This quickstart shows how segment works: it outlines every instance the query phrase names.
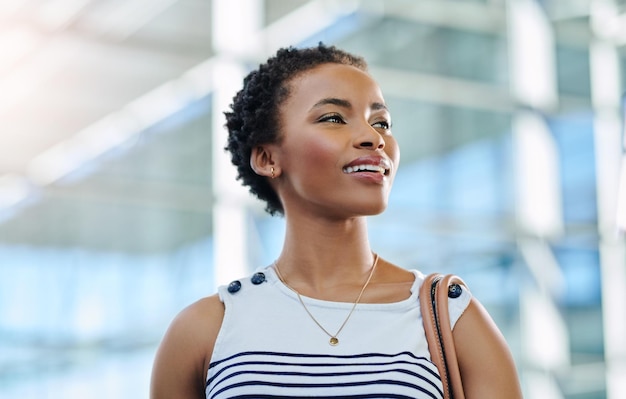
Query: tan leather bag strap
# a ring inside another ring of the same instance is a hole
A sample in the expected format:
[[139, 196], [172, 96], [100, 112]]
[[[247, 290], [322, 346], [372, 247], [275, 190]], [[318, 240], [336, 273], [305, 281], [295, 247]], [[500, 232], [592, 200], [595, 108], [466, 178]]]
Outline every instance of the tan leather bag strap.
[[443, 386], [445, 399], [465, 399], [452, 332], [449, 315], [448, 298], [449, 287], [456, 284], [466, 286], [464, 282], [456, 276], [433, 273], [426, 277], [420, 289], [419, 297], [424, 327], [431, 359], [437, 367], [440, 374]]

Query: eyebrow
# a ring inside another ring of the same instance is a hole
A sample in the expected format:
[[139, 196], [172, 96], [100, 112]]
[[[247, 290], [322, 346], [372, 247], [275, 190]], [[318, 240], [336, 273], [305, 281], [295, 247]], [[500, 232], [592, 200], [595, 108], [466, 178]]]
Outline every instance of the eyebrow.
[[[337, 98], [324, 98], [313, 105], [310, 109], [314, 109], [326, 105], [330, 104], [331, 105], [335, 105], [343, 108], [352, 109], [352, 104], [348, 100]], [[375, 102], [370, 105], [371, 110], [388, 110], [385, 104], [379, 102]]]

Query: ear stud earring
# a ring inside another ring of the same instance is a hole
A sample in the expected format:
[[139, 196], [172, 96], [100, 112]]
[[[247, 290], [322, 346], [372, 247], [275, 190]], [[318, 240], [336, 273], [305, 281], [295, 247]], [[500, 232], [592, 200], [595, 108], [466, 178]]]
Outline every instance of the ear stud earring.
[[276, 177], [275, 174], [275, 169], [276, 168], [272, 167], [270, 169], [271, 174], [271, 178], [274, 179]]

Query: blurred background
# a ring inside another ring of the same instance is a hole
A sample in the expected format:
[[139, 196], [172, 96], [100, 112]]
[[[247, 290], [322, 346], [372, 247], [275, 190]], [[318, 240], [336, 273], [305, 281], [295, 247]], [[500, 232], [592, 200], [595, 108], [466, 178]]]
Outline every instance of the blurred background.
[[147, 398], [152, 357], [167, 326], [177, 312], [233, 278], [270, 263], [279, 252], [284, 232], [282, 218], [270, 218], [236, 181], [226, 153], [223, 114], [246, 72], [283, 46], [310, 46], [322, 41], [365, 56], [388, 101], [403, 157], [387, 212], [370, 220], [371, 243], [380, 255], [407, 268], [460, 274], [492, 315], [513, 349], [527, 399], [619, 399], [626, 390], [626, 198], [622, 96], [626, 89], [626, 0], [1, 0], [0, 5], [0, 398]]

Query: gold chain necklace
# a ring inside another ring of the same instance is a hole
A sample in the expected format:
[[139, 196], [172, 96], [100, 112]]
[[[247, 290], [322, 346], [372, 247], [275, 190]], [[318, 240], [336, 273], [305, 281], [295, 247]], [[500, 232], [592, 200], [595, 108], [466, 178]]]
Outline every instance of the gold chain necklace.
[[349, 313], [335, 334], [331, 334], [328, 330], [324, 328], [321, 324], [313, 315], [305, 304], [300, 293], [288, 284], [282, 276], [276, 261], [274, 262], [273, 266], [276, 271], [279, 278], [283, 284], [297, 295], [299, 301], [306, 312], [319, 328], [330, 337], [329, 342], [330, 346], [335, 346], [339, 344], [338, 336], [345, 326], [353, 313], [373, 275], [378, 262], [378, 255], [374, 253], [374, 261], [369, 275], [354, 303]]

